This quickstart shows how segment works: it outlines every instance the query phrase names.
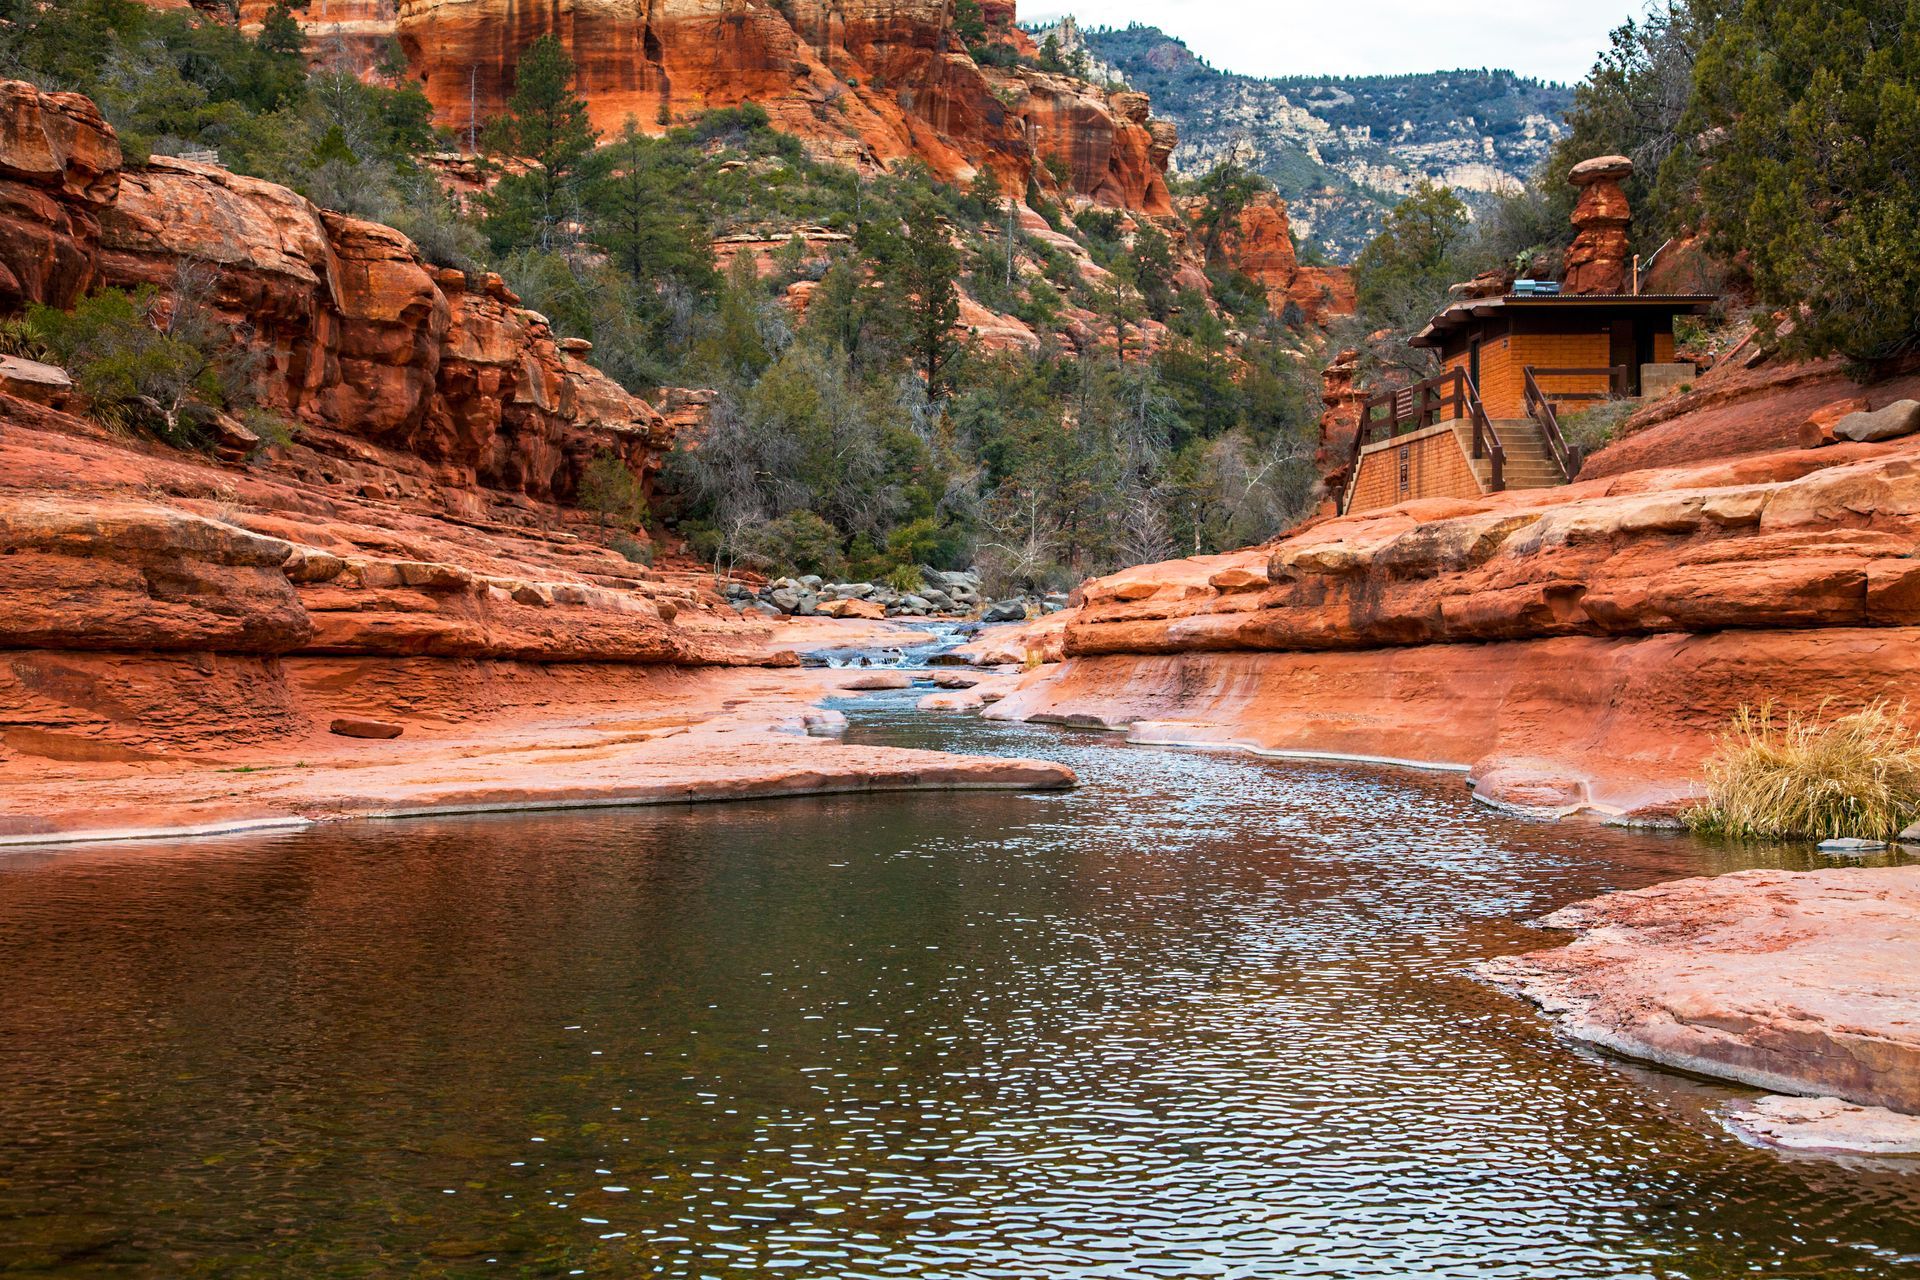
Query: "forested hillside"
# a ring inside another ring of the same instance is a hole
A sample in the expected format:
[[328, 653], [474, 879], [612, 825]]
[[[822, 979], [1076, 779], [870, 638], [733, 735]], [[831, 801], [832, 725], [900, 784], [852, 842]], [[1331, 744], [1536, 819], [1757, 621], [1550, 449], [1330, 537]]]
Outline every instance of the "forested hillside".
[[1299, 237], [1339, 261], [1350, 261], [1381, 227], [1384, 212], [1425, 179], [1451, 187], [1470, 200], [1526, 179], [1566, 130], [1560, 118], [1573, 101], [1570, 89], [1499, 70], [1461, 70], [1412, 75], [1334, 78], [1292, 77], [1264, 79], [1217, 70], [1155, 26], [1085, 31], [1091, 54], [1119, 70], [1135, 88], [1152, 96], [1157, 112], [1179, 123], [1180, 143], [1172, 158], [1175, 172], [1191, 176], [1231, 158], [1270, 178], [1288, 202]]

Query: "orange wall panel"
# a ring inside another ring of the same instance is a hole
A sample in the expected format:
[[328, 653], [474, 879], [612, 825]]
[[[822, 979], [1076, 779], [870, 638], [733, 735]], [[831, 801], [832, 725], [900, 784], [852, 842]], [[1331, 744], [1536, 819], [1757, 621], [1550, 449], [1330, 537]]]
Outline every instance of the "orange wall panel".
[[1446, 497], [1475, 498], [1483, 492], [1462, 447], [1452, 431], [1441, 431], [1363, 455], [1348, 507], [1349, 513], [1391, 506], [1417, 498]]

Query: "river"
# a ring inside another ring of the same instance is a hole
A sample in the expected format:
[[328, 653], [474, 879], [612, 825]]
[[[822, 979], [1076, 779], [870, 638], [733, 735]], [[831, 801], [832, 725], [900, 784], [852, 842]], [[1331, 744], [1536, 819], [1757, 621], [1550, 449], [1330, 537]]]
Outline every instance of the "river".
[[1736, 1141], [1714, 1119], [1737, 1091], [1615, 1062], [1559, 1042], [1536, 1011], [1467, 977], [1471, 960], [1552, 943], [1522, 922], [1584, 895], [1747, 865], [1806, 865], [1805, 852], [1723, 850], [1686, 838], [1514, 819], [1472, 804], [1459, 777], [1126, 746], [1113, 737], [915, 713], [910, 693], [847, 702], [854, 739], [1064, 759], [1084, 780], [1074, 793], [911, 795], [345, 825], [247, 839], [12, 852], [0, 857], [0, 1273], [81, 1277], [207, 1276], [1392, 1277], [1911, 1277], [1920, 1273], [1920, 1178], [1897, 1165], [1786, 1158]]

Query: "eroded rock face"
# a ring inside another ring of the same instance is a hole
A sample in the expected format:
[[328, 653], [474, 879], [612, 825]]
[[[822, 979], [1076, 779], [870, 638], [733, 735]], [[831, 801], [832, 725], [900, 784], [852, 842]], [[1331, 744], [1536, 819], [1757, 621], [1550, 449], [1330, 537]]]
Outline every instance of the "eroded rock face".
[[122, 172], [115, 135], [87, 99], [0, 81], [0, 307], [39, 302], [65, 307], [95, 285], [150, 286], [169, 298], [189, 292], [248, 345], [263, 405], [294, 420], [409, 453], [441, 471], [440, 482], [505, 490], [544, 500], [571, 500], [585, 465], [601, 452], [621, 457], [644, 481], [671, 440], [672, 424], [555, 340], [544, 318], [523, 308], [496, 275], [475, 279], [425, 264], [412, 242], [393, 228], [318, 209], [290, 189], [202, 164], [157, 156], [144, 168]]
[[[821, 156], [870, 168], [918, 158], [946, 181], [967, 180], [979, 168], [993, 171], [1005, 190], [1024, 192], [1033, 178], [1052, 189], [1043, 161], [1054, 156], [1069, 166], [1073, 191], [1103, 203], [1150, 213], [1169, 212], [1164, 170], [1174, 142], [1171, 126], [1151, 120], [1141, 95], [1104, 93], [1080, 82], [1023, 69], [987, 72], [973, 62], [953, 34], [948, 0], [578, 0], [559, 6], [516, 5], [500, 0], [399, 0], [395, 28], [414, 75], [421, 77], [441, 123], [460, 131], [498, 115], [509, 95], [519, 52], [542, 34], [558, 35], [579, 66], [578, 87], [599, 130], [616, 134], [629, 118], [651, 132], [709, 110], [754, 102]], [[1020, 44], [1002, 4], [988, 15], [1005, 43]]]
[[1807, 707], [1899, 699], [1920, 675], [1920, 448], [1912, 442], [1784, 452], [1470, 501], [1414, 502], [1376, 515], [1324, 520], [1268, 547], [1139, 567], [1082, 586], [1083, 606], [1066, 618], [1061, 672], [1014, 694], [992, 714], [1132, 725], [1163, 740], [1418, 761], [1469, 770], [1482, 798], [1545, 814], [1587, 809], [1668, 818], [1696, 792], [1700, 764], [1737, 706], [1776, 698]]
[[[1221, 237], [1220, 253], [1227, 264], [1260, 284], [1266, 291], [1270, 308], [1277, 314], [1319, 328], [1333, 318], [1353, 314], [1356, 308], [1349, 267], [1302, 267], [1294, 248], [1287, 202], [1272, 191], [1255, 195]], [[1190, 217], [1197, 218], [1204, 213], [1205, 201], [1195, 198], [1185, 204]]]
[[1638, 474], [1632, 483], [1594, 483], [1466, 501], [1436, 500], [1319, 524], [1290, 539], [1232, 557], [1264, 572], [1270, 587], [1258, 593], [1224, 592], [1175, 570], [1198, 561], [1135, 570], [1085, 586], [1086, 607], [1066, 638], [1068, 655], [1233, 650], [1309, 651], [1588, 635], [1596, 636], [1775, 628], [1920, 625], [1920, 569], [1911, 555], [1920, 542], [1920, 452], [1853, 446], [1854, 454], [1790, 452], [1727, 467]]
[[118, 140], [91, 100], [74, 93], [46, 93], [24, 82], [0, 81], [0, 309], [15, 309], [36, 300], [65, 308], [97, 283], [100, 214], [113, 204], [119, 183], [121, 156]]
[[1629, 237], [1631, 210], [1621, 183], [1634, 172], [1631, 160], [1623, 156], [1605, 156], [1581, 162], [1570, 171], [1569, 181], [1582, 190], [1571, 218], [1577, 233], [1573, 244], [1567, 251], [1563, 291], [1574, 294], [1610, 294], [1627, 292], [1630, 282], [1631, 243]]

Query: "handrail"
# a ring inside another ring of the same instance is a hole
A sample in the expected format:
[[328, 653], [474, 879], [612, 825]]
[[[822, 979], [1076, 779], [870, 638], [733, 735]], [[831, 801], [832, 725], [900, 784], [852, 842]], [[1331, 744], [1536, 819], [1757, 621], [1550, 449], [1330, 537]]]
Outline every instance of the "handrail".
[[1481, 457], [1484, 449], [1490, 459], [1489, 492], [1502, 492], [1505, 487], [1504, 469], [1505, 448], [1484, 408], [1477, 387], [1464, 369], [1455, 369], [1455, 373], [1467, 393], [1473, 423], [1472, 456], [1477, 459]]
[[1601, 400], [1625, 396], [1628, 392], [1630, 368], [1624, 364], [1604, 367], [1549, 367], [1527, 366], [1528, 371], [1541, 377], [1555, 378], [1564, 377], [1604, 377], [1608, 379], [1608, 390], [1603, 392], [1555, 392], [1553, 398], [1564, 400]]
[[1584, 463], [1584, 455], [1579, 446], [1571, 445], [1566, 441], [1551, 401], [1538, 385], [1533, 366], [1523, 368], [1524, 390], [1524, 401], [1529, 414], [1542, 429], [1542, 433], [1565, 477], [1570, 481], [1577, 475]]
[[[1376, 426], [1386, 425], [1388, 438], [1444, 421], [1466, 419], [1473, 423], [1473, 458], [1490, 457], [1492, 491], [1504, 490], [1505, 447], [1484, 410], [1477, 387], [1464, 369], [1454, 368], [1413, 385], [1385, 390], [1363, 400], [1350, 454], [1347, 491], [1341, 505], [1343, 512], [1357, 478], [1362, 455]], [[1376, 419], [1375, 410], [1385, 408], [1386, 414]]]

